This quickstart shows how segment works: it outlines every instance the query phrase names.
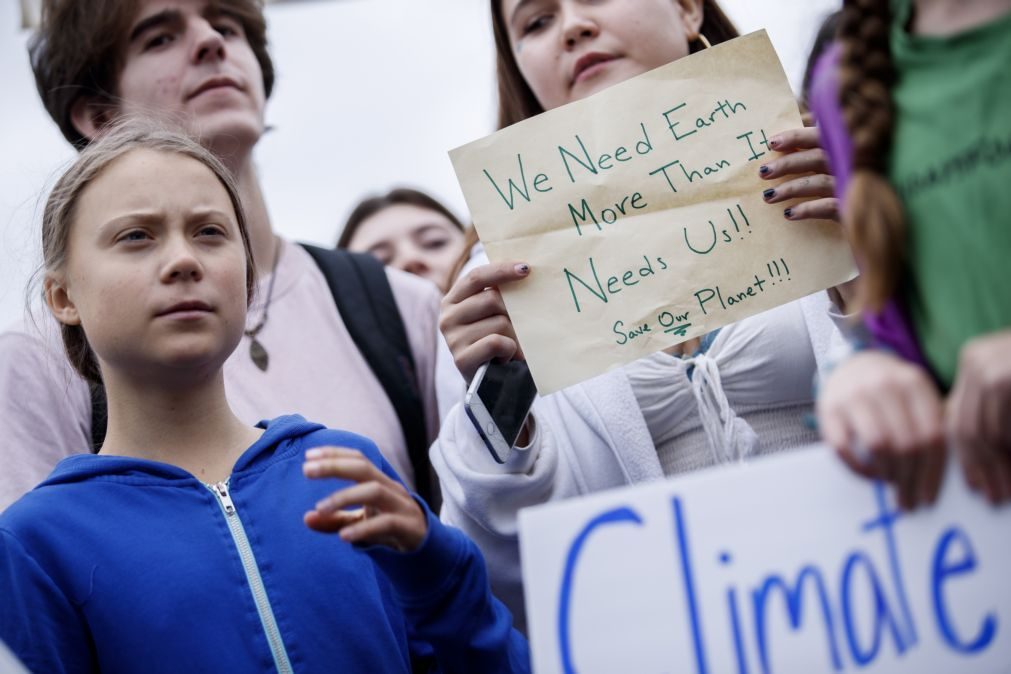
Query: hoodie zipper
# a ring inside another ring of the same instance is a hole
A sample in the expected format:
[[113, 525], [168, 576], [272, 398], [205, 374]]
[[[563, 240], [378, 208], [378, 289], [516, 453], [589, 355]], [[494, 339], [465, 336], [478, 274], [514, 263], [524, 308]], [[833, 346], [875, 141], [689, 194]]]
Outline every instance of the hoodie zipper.
[[293, 671], [278, 627], [251, 547], [229, 492], [228, 480], [211, 485], [205, 485], [215, 496], [225, 516], [226, 521], [239, 554], [242, 565], [278, 672], [282, 674], [289, 674]]

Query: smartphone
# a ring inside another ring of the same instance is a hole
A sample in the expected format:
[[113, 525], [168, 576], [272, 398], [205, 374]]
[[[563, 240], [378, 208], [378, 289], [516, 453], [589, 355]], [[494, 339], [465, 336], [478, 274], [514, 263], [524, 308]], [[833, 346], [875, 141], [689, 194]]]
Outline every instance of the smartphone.
[[481, 365], [472, 382], [465, 397], [464, 408], [495, 461], [505, 463], [516, 443], [537, 393], [536, 388], [525, 361], [511, 361], [506, 363], [491, 362]]

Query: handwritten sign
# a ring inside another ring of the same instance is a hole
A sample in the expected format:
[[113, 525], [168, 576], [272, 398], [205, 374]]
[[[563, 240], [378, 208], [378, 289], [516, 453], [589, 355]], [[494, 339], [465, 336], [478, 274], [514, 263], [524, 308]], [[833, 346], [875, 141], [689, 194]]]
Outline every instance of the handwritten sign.
[[520, 538], [526, 605], [535, 669], [539, 674], [558, 672], [693, 672], [697, 674], [846, 672], [889, 673], [1006, 672], [1011, 659], [1011, 577], [1007, 572], [1011, 551], [1011, 505], [996, 510], [968, 491], [958, 467], [950, 464], [941, 497], [933, 507], [910, 514], [898, 512], [889, 489], [851, 474], [829, 450], [819, 448], [521, 511]]
[[797, 106], [772, 45], [763, 31], [697, 53], [576, 102], [538, 116], [452, 151], [451, 158], [479, 234], [492, 261], [523, 260], [533, 266], [529, 279], [503, 288], [503, 295], [540, 393], [546, 394], [726, 324], [852, 278], [855, 274], [851, 253], [836, 222], [786, 222], [782, 210], [793, 203], [767, 205], [760, 195], [773, 184], [759, 179], [758, 167], [776, 156], [768, 147], [768, 138], [781, 131], [802, 126]]

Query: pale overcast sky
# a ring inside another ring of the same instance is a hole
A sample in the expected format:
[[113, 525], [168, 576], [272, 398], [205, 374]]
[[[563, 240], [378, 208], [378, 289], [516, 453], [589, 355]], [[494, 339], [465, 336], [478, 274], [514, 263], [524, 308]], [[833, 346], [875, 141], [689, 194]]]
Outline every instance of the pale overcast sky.
[[[257, 159], [275, 228], [287, 237], [331, 245], [348, 211], [362, 195], [405, 183], [428, 190], [466, 218], [465, 208], [446, 151], [494, 131], [495, 107], [493, 49], [486, 0], [318, 0], [269, 7], [267, 14], [277, 83], [266, 114], [274, 128], [258, 145]], [[23, 316], [25, 281], [40, 262], [37, 240], [42, 199], [49, 183], [74, 155], [42, 107], [36, 93], [25, 50], [27, 35], [20, 27], [17, 1], [0, 0], [0, 80], [4, 88], [0, 122], [0, 329]], [[767, 29], [795, 89], [799, 88], [807, 53], [821, 19], [841, 3], [837, 0], [722, 0], [721, 4], [743, 32]]]

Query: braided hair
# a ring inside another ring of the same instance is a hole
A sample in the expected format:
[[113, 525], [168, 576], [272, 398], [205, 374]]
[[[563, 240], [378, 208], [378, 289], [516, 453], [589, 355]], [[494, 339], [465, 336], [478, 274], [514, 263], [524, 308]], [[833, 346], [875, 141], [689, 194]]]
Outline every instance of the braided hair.
[[853, 144], [853, 174], [844, 196], [843, 221], [861, 268], [856, 304], [858, 308], [879, 312], [898, 289], [905, 261], [905, 240], [906, 226], [903, 208], [898, 196], [886, 177], [895, 113], [891, 90], [896, 78], [890, 48], [891, 14], [888, 3], [880, 0], [844, 0], [839, 29], [841, 47], [839, 95], [843, 116]]

